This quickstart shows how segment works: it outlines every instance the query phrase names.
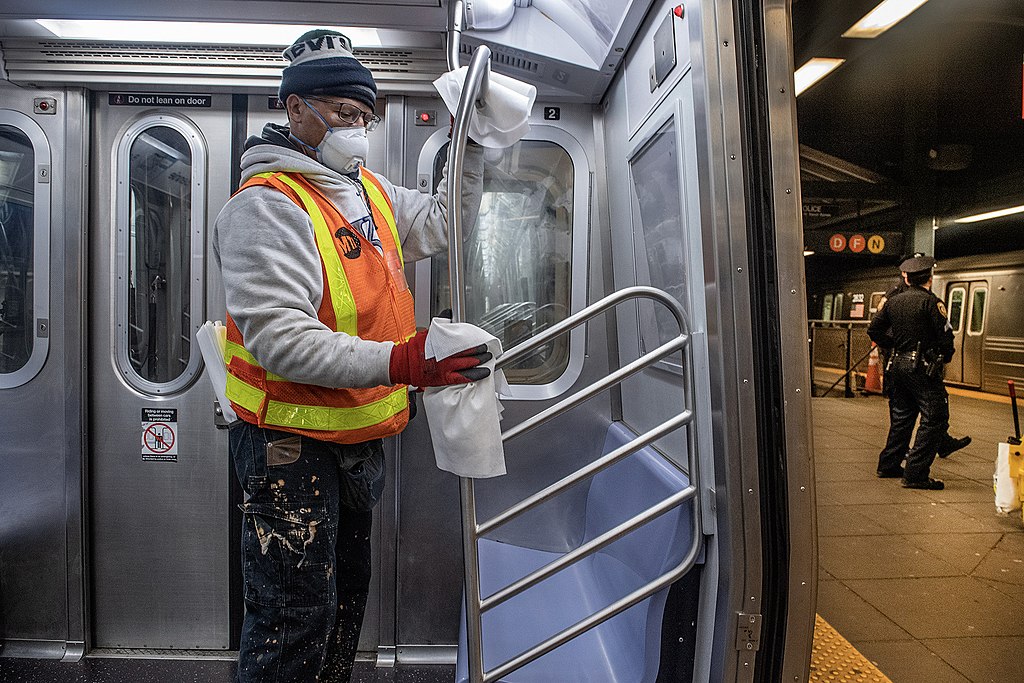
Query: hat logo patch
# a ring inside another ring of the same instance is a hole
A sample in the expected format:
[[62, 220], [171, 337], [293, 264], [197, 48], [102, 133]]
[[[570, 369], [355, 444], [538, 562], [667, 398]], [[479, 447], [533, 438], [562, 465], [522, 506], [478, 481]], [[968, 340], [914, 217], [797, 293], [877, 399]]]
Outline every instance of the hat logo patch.
[[326, 50], [333, 50], [339, 48], [345, 50], [344, 45], [340, 44], [336, 46], [334, 36], [328, 35], [295, 44], [284, 51], [284, 57], [290, 61], [293, 60], [308, 50], [311, 52], [317, 52], [323, 49], [326, 41]]
[[339, 247], [343, 255], [349, 259], [355, 259], [359, 257], [361, 252], [361, 246], [357, 235], [347, 227], [341, 227], [336, 231], [335, 236]]

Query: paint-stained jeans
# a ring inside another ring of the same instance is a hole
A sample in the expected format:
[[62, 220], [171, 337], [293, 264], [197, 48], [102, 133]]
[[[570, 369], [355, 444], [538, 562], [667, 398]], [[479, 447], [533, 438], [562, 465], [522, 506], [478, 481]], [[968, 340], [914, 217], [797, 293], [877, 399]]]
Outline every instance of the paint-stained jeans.
[[229, 430], [229, 449], [246, 498], [243, 505], [242, 558], [245, 612], [241, 637], [238, 673], [238, 683], [283, 683], [314, 682], [349, 683], [369, 586], [371, 509], [379, 498], [384, 485], [383, 446], [380, 440], [353, 445], [335, 444], [239, 422]]

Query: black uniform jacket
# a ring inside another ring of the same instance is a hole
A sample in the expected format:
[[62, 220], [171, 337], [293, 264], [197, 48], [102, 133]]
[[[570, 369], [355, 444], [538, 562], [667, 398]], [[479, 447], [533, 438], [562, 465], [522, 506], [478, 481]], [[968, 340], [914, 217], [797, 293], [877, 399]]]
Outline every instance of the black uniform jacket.
[[928, 290], [918, 286], [913, 286], [886, 301], [872, 319], [868, 329], [868, 336], [881, 348], [891, 348], [898, 353], [914, 351], [920, 343], [921, 352], [932, 352], [947, 362], [952, 358], [954, 352], [953, 333], [947, 321], [945, 308], [941, 300]]

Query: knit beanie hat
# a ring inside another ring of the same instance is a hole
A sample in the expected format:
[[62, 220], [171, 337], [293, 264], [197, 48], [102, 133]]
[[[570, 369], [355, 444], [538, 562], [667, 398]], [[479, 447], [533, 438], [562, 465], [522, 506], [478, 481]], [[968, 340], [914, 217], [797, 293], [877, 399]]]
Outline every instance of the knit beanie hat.
[[370, 71], [355, 58], [350, 50], [351, 41], [340, 32], [324, 29], [316, 29], [303, 34], [281, 54], [291, 62], [283, 71], [278, 97], [284, 102], [290, 94], [305, 95], [324, 95], [349, 98], [364, 104], [372, 110], [375, 106], [377, 87]]

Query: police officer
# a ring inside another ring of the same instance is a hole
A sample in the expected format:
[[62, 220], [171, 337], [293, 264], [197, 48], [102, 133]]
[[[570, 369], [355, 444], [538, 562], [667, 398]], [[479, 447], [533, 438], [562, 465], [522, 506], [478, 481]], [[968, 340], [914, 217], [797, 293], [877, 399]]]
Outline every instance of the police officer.
[[[904, 403], [901, 411], [901, 403], [890, 401], [890, 427], [886, 445], [880, 455], [877, 475], [881, 478], [903, 477], [902, 462], [910, 448], [910, 442], [913, 435], [913, 426], [919, 416], [915, 403], [912, 409], [912, 414], [906, 414]], [[943, 459], [971, 443], [971, 437], [954, 438], [946, 432], [943, 436], [938, 449], [938, 456]], [[878, 305], [879, 312], [889, 300], [911, 288], [906, 279], [907, 273], [902, 270], [897, 282], [887, 291]], [[909, 267], [929, 258], [923, 253], [917, 252], [903, 258], [901, 263]], [[880, 346], [883, 367], [888, 367], [889, 354], [892, 350], [891, 327], [886, 332], [890, 341], [887, 347]], [[891, 399], [893, 381], [886, 381], [883, 388], [883, 394]]]
[[[873, 342], [892, 353], [886, 378], [889, 385], [891, 427], [887, 445], [880, 455], [878, 474], [884, 477], [902, 475], [904, 487], [931, 490], [944, 489], [943, 482], [929, 477], [930, 465], [941, 449], [944, 456], [969, 442], [969, 437], [948, 443], [948, 396], [942, 378], [942, 366], [951, 359], [954, 352], [952, 329], [948, 323], [944, 304], [930, 290], [935, 259], [916, 255], [899, 266], [908, 287], [884, 303], [869, 325], [868, 332]], [[922, 419], [913, 447], [906, 455], [906, 467], [901, 473], [900, 462], [905, 451], [901, 444], [908, 443], [918, 414]]]

